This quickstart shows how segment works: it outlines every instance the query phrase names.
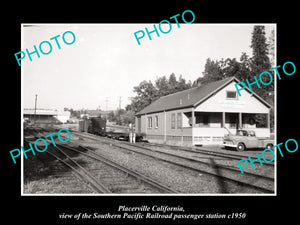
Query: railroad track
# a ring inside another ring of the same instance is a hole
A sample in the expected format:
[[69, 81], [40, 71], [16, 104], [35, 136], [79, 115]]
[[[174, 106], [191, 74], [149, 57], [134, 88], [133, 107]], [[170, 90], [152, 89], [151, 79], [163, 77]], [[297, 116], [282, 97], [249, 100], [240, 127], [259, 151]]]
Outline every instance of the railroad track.
[[111, 191], [101, 183], [88, 171], [78, 163], [69, 156], [61, 149], [57, 146], [56, 146], [54, 151], [52, 153], [50, 149], [49, 149], [45, 152], [50, 155], [69, 168], [82, 180], [89, 184], [93, 189], [95, 191], [98, 193], [111, 193]]
[[[95, 192], [100, 193], [109, 193], [110, 191], [94, 177], [83, 167], [66, 154], [58, 147], [56, 145], [55, 149], [54, 147], [50, 147], [43, 153], [38, 153], [41, 154], [47, 154], [51, 157], [57, 160], [65, 166], [70, 169], [71, 172], [80, 180], [90, 185], [90, 189], [91, 187]], [[31, 143], [31, 140], [26, 140], [26, 138], [23, 142], [27, 144], [28, 147], [28, 143]], [[49, 160], [45, 160], [44, 156], [42, 162], [45, 163], [49, 163]], [[62, 175], [58, 173], [62, 172], [60, 171], [56, 171], [57, 175], [61, 177]], [[67, 173], [62, 176], [68, 176], [68, 174]]]
[[[80, 179], [89, 184], [96, 193], [105, 193], [109, 194], [114, 193], [172, 193], [176, 194], [178, 192], [158, 182], [139, 173], [125, 167], [109, 159], [104, 156], [93, 151], [83, 146], [77, 146], [81, 149], [79, 150], [74, 147], [72, 147], [67, 144], [62, 145], [56, 143], [56, 147], [51, 146], [44, 152], [54, 158], [67, 167]], [[97, 161], [97, 167], [93, 169], [84, 167], [68, 154], [65, 150], [74, 152]], [[25, 140], [28, 144], [31, 141]], [[102, 164], [100, 167], [99, 163]]]
[[[121, 143], [125, 145], [129, 145], [135, 147], [140, 146], [138, 147], [147, 150], [158, 152], [159, 150], [155, 149], [155, 147], [161, 147], [165, 149], [167, 148], [174, 151], [175, 154], [170, 153], [163, 151], [161, 151], [162, 153], [172, 155], [179, 155], [177, 156], [182, 157], [177, 153], [186, 152], [193, 154], [190, 158], [195, 158], [195, 161], [199, 161], [201, 160], [196, 160], [196, 158], [200, 158], [198, 159], [204, 158], [203, 155], [208, 156], [209, 158], [213, 157], [219, 160], [221, 159], [240, 160], [248, 156], [243, 155], [230, 153], [218, 152], [202, 148], [201, 149], [197, 147], [193, 149], [190, 147], [175, 146], [169, 145], [158, 144], [150, 143], [134, 143], [136, 144], [115, 140], [109, 139], [91, 134], [87, 133], [78, 132], [77, 135], [85, 137], [91, 139], [99, 141], [100, 140], [105, 142], [106, 141], [111, 141], [114, 143]], [[274, 163], [265, 163], [264, 166], [268, 166], [274, 168]], [[258, 165], [260, 163], [257, 161], [253, 162]], [[253, 159], [255, 159], [256, 155], [253, 155]], [[234, 169], [239, 171], [241, 171], [238, 169]]]
[[[180, 151], [192, 153], [198, 154], [196, 153], [202, 153], [208, 155], [214, 156], [218, 156], [229, 159], [238, 160], [239, 160], [246, 156], [242, 154], [236, 154], [228, 152], [218, 152], [202, 147], [195, 147], [179, 146], [167, 145], [163, 144], [151, 143], [142, 143], [142, 146], [155, 147], [169, 147], [167, 148], [172, 149], [175, 151]], [[274, 163], [270, 163], [267, 165], [271, 166], [274, 166]], [[251, 156], [255, 157], [255, 154], [251, 154], [251, 152], [249, 156]]]
[[232, 182], [237, 185], [246, 187], [251, 188], [263, 193], [274, 193], [274, 178], [254, 173], [246, 172], [242, 175], [238, 169], [231, 166], [221, 165], [215, 162], [222, 158], [233, 159], [241, 159], [241, 156], [233, 155], [225, 156], [222, 154], [218, 154], [212, 151], [207, 154], [206, 150], [204, 153], [192, 150], [187, 150], [192, 153], [203, 154], [208, 156], [209, 161], [198, 160], [194, 158], [186, 157], [170, 153], [161, 151], [148, 147], [143, 146], [139, 144], [131, 144], [126, 142], [122, 142], [101, 137], [90, 134], [72, 131], [80, 137], [86, 138], [98, 141], [100, 141], [105, 144], [128, 151], [143, 155], [184, 168], [198, 173], [205, 174], [218, 178], [219, 180]]
[[141, 150], [140, 146], [133, 147], [135, 146], [126, 147], [122, 144], [110, 144], [110, 145], [129, 151], [144, 155], [166, 162], [200, 173], [204, 173], [218, 178], [224, 180], [236, 183], [237, 185], [241, 185], [245, 187], [249, 187], [257, 190], [261, 192], [270, 193], [274, 192], [273, 188], [268, 187], [273, 187], [274, 183], [274, 179], [269, 177], [247, 172], [244, 172], [244, 174], [241, 174], [239, 169], [218, 164], [211, 158], [209, 162], [206, 162], [190, 158], [172, 154], [156, 150], [152, 150], [149, 154], [149, 149], [145, 149]]
[[274, 193], [274, 178], [266, 176], [248, 172], [241, 174], [238, 168], [233, 167], [229, 166], [220, 165], [216, 163], [214, 158], [210, 158], [209, 162], [187, 157], [182, 156], [153, 149], [138, 145], [125, 142], [119, 142], [112, 140], [101, 138], [97, 136], [85, 135], [78, 134], [81, 136], [95, 140], [100, 141], [105, 144], [128, 151], [135, 152], [135, 153], [145, 155], [152, 158], [188, 169], [199, 173], [203, 173], [212, 176], [216, 177], [224, 181], [228, 181], [246, 187], [251, 188], [263, 193]]
[[152, 179], [132, 170], [127, 168], [116, 162], [84, 146], [78, 146], [81, 150], [73, 148], [68, 145], [63, 145], [57, 144], [60, 148], [64, 148], [68, 150], [68, 151], [72, 151], [97, 161], [99, 164], [99, 162], [106, 165], [106, 170], [102, 165], [101, 170], [102, 182], [108, 187], [110, 187], [110, 191], [114, 193], [117, 190], [118, 193], [177, 193], [177, 191], [170, 188]]
[[[206, 148], [198, 147], [177, 146], [164, 144], [150, 143], [144, 143], [146, 142], [132, 144], [128, 142], [123, 142], [122, 140], [122, 143], [126, 143], [128, 145], [140, 146], [142, 148], [150, 150], [157, 150], [152, 148], [160, 147], [163, 148], [167, 148], [174, 151], [176, 154], [181, 152], [185, 152], [192, 153], [195, 155], [193, 157], [201, 158], [202, 155], [204, 155], [216, 157], [221, 157], [225, 159], [238, 160], [240, 160], [248, 156], [248, 155], [229, 153], [231, 152], [217, 152]], [[79, 132], [78, 131], [74, 131], [77, 135], [96, 140], [102, 139], [100, 140], [104, 140], [102, 141], [109, 140], [117, 142], [121, 142], [117, 140], [113, 140], [98, 136], [92, 134]], [[274, 163], [272, 162], [270, 163], [265, 163], [264, 166], [273, 167], [274, 167]], [[254, 154], [250, 154], [249, 152], [249, 156], [254, 158], [255, 160], [256, 155]], [[256, 161], [253, 163], [258, 164], [260, 163]]]

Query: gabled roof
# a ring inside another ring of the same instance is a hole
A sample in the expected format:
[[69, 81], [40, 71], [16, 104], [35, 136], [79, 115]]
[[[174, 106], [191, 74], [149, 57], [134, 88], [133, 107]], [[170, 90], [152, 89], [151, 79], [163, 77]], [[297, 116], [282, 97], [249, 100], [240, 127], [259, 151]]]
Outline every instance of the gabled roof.
[[[152, 103], [136, 114], [137, 115], [147, 114], [152, 113], [165, 111], [178, 109], [183, 108], [195, 107], [220, 90], [229, 84], [233, 81], [240, 82], [237, 78], [233, 77], [229, 77], [222, 80], [217, 81], [205, 84], [198, 87], [193, 88], [161, 97]], [[252, 92], [255, 97], [264, 104], [271, 109], [271, 105], [264, 100], [256, 94]], [[244, 89], [251, 92], [248, 88]]]

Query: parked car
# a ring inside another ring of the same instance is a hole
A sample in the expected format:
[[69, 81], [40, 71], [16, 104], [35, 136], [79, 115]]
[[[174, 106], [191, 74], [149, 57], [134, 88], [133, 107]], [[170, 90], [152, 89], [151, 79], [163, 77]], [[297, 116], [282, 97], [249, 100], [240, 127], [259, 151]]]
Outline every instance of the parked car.
[[234, 135], [230, 134], [224, 137], [223, 142], [223, 146], [226, 148], [234, 148], [238, 151], [244, 151], [245, 149], [256, 148], [267, 148], [272, 149], [272, 148], [274, 144], [274, 140], [272, 139], [260, 138], [256, 137], [255, 131], [251, 130], [238, 130], [236, 135]]

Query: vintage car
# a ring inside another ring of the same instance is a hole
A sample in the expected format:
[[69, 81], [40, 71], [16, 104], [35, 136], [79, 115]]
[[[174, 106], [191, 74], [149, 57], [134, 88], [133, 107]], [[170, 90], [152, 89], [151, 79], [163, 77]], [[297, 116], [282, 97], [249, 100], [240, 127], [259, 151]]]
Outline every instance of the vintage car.
[[223, 142], [223, 146], [226, 148], [234, 148], [238, 151], [244, 151], [245, 149], [252, 148], [267, 148], [272, 149], [272, 148], [274, 144], [274, 140], [271, 139], [261, 138], [256, 137], [255, 132], [256, 131], [250, 130], [238, 130], [236, 135], [234, 135], [230, 134], [224, 137]]

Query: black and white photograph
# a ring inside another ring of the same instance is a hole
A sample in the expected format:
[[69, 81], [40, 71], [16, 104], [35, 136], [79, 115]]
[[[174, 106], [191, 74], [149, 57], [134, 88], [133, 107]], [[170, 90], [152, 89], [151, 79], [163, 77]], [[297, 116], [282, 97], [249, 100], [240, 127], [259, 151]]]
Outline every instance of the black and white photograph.
[[2, 63], [4, 67], [2, 87], [2, 128], [4, 135], [1, 162], [5, 200], [1, 219], [10, 223], [37, 224], [108, 224], [112, 225], [127, 224], [273, 224], [283, 221], [288, 224], [294, 224], [298, 216], [296, 203], [299, 197], [297, 179], [299, 160], [299, 115], [297, 107], [299, 79], [297, 75], [297, 6], [290, 2], [219, 2], [213, 1], [199, 2], [194, 6], [172, 2], [156, 4], [152, 2], [120, 3], [85, 2], [48, 2], [17, 4], [4, 8], [3, 21]]
[[[158, 27], [152, 24], [22, 24], [22, 40], [25, 57], [21, 60], [23, 84], [23, 113], [24, 149], [34, 148], [36, 155], [26, 152], [27, 158], [23, 158], [23, 194], [51, 195], [60, 194], [96, 195], [100, 194], [117, 195], [154, 195], [187, 195], [266, 194], [276, 194], [276, 163], [275, 154], [264, 149], [273, 147], [276, 134], [275, 103], [276, 94], [275, 90], [276, 78], [264, 76], [256, 84], [252, 74], [259, 74], [274, 67], [276, 63], [276, 24], [185, 24], [165, 23]], [[149, 34], [139, 40], [136, 31]], [[241, 85], [247, 78], [249, 82], [247, 87]], [[65, 127], [69, 132], [58, 132]], [[64, 140], [70, 138], [69, 142], [62, 142], [59, 137]], [[160, 32], [172, 30], [167, 34]], [[51, 137], [44, 137], [55, 132]]]

